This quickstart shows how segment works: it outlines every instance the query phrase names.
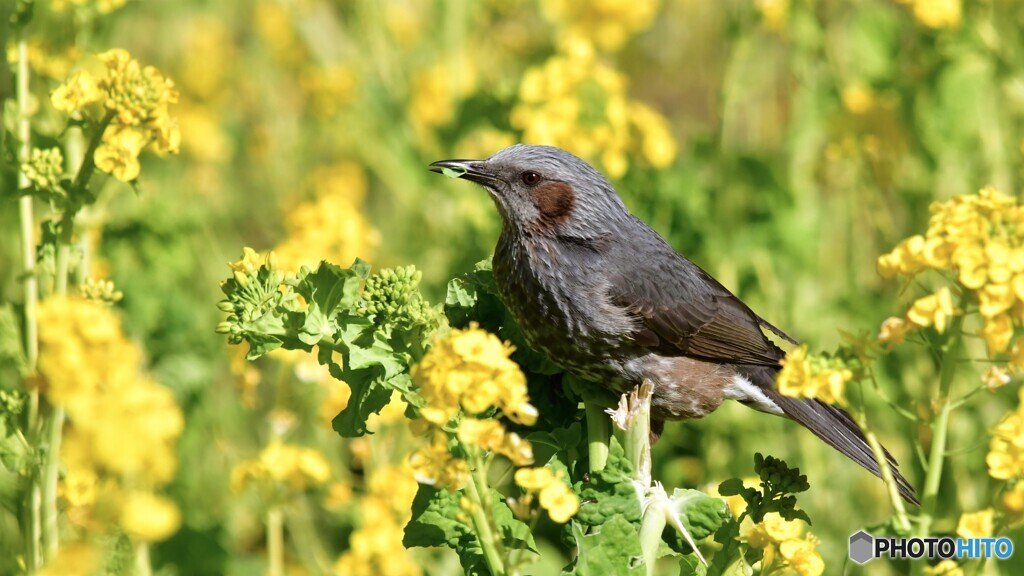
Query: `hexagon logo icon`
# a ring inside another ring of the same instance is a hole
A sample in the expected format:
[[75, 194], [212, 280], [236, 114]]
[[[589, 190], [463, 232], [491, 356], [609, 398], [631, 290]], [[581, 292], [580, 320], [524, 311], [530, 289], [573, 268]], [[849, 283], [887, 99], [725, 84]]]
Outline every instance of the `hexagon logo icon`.
[[874, 558], [873, 549], [873, 537], [865, 531], [861, 530], [849, 536], [849, 555], [850, 559], [862, 565]]

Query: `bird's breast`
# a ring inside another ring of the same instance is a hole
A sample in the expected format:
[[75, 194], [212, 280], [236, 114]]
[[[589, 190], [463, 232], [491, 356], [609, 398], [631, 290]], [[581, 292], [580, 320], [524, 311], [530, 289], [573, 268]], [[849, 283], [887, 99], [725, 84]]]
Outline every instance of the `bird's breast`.
[[568, 260], [568, 256], [549, 243], [508, 238], [503, 235], [494, 255], [493, 269], [496, 286], [506, 306], [519, 325], [530, 346], [543, 352], [555, 363], [580, 377], [619, 388], [626, 385], [624, 362], [636, 354], [631, 345], [632, 322], [623, 311], [611, 305], [606, 294], [606, 284], [599, 275], [590, 275], [587, 266]]

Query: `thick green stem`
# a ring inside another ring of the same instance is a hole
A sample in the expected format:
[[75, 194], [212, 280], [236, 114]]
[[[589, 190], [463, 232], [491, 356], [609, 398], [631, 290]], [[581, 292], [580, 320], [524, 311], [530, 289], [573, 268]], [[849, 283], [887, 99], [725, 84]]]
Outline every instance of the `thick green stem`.
[[634, 478], [644, 486], [650, 486], [652, 481], [651, 473], [650, 438], [650, 401], [653, 388], [650, 382], [644, 381], [639, 387], [629, 394], [627, 405], [626, 427], [624, 431], [624, 454], [634, 467]]
[[606, 466], [609, 454], [609, 446], [611, 434], [611, 421], [601, 406], [593, 402], [585, 402], [588, 441], [589, 469], [592, 473], [602, 470]]
[[485, 476], [486, 471], [478, 458], [473, 458], [474, 469], [466, 489], [472, 504], [470, 512], [477, 536], [483, 550], [490, 571], [493, 576], [504, 576], [507, 572], [504, 560], [503, 547], [497, 538], [488, 513], [492, 508]]
[[[19, 210], [23, 284], [24, 314], [24, 340], [27, 368], [28, 373], [34, 372], [38, 356], [38, 327], [37, 323], [38, 281], [35, 271], [36, 265], [35, 254], [33, 198], [26, 194], [19, 199]], [[31, 155], [30, 95], [28, 50], [25, 30], [21, 27], [17, 43], [17, 63], [16, 86], [18, 114], [16, 128], [16, 134], [19, 142], [18, 155], [19, 164], [29, 162]], [[34, 572], [43, 564], [41, 476], [36, 473], [29, 488], [29, 505], [27, 513], [28, 534], [26, 555], [28, 572]], [[32, 437], [36, 437], [39, 415], [39, 391], [33, 387], [29, 392], [29, 401], [27, 423], [27, 433]], [[18, 178], [18, 190], [26, 189], [32, 184], [27, 175], [19, 169]]]
[[647, 507], [644, 513], [639, 537], [647, 575], [654, 576], [658, 550], [666, 524], [666, 513], [663, 507], [665, 503], [660, 499], [655, 497]]
[[950, 392], [957, 365], [957, 356], [960, 351], [962, 340], [961, 331], [963, 316], [956, 316], [948, 328], [949, 336], [942, 350], [939, 387], [935, 401], [940, 403], [939, 411], [932, 425], [933, 431], [932, 443], [927, 465], [927, 472], [922, 494], [922, 507], [917, 532], [918, 536], [929, 536], [936, 509], [938, 495], [946, 452], [948, 427], [951, 413], [954, 407], [950, 397]]
[[46, 456], [43, 469], [42, 498], [43, 507], [42, 534], [46, 559], [55, 557], [59, 547], [59, 537], [57, 493], [59, 475], [60, 449], [62, 438], [62, 430], [65, 418], [64, 407], [54, 406], [47, 423], [47, 433]]
[[139, 542], [135, 544], [135, 558], [136, 576], [152, 576], [152, 569], [149, 551], [149, 546], [147, 542]]
[[266, 522], [268, 559], [268, 576], [284, 576], [284, 517], [282, 508], [278, 505], [274, 505], [268, 510]]

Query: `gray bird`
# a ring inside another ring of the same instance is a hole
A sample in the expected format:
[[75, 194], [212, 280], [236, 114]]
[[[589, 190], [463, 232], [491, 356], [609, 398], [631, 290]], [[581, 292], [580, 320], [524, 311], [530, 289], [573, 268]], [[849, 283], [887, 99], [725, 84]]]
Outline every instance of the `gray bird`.
[[[521, 328], [528, 343], [571, 374], [621, 394], [647, 379], [653, 383], [652, 426], [657, 435], [667, 420], [697, 419], [718, 408], [725, 399], [737, 400], [757, 410], [794, 420], [877, 476], [880, 470], [859, 428], [843, 410], [822, 402], [780, 395], [773, 382], [785, 353], [766, 336], [765, 329], [794, 344], [794, 340], [759, 316], [710, 275], [675, 250], [656, 232], [630, 212], [607, 179], [583, 160], [563, 150], [550, 146], [516, 145], [504, 149], [485, 160], [444, 160], [429, 165], [434, 172], [449, 170], [486, 188], [500, 213], [502, 229], [493, 259], [493, 275], [501, 297]], [[886, 452], [903, 498], [917, 504], [913, 488], [896, 468], [896, 462]]]

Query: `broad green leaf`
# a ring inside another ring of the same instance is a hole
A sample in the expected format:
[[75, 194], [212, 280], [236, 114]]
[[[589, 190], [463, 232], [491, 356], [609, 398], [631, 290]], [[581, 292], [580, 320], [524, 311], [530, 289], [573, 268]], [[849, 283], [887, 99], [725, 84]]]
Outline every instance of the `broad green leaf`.
[[[697, 490], [689, 489], [675, 489], [670, 499], [670, 505], [694, 540], [699, 542], [718, 530], [730, 516], [726, 502], [719, 498], [715, 498]], [[670, 524], [665, 527], [664, 540], [674, 550], [683, 554], [688, 554], [693, 551], [680, 532]]]
[[367, 426], [367, 420], [371, 414], [377, 414], [388, 404], [391, 398], [392, 390], [382, 385], [378, 378], [378, 369], [367, 368], [342, 372], [337, 364], [331, 363], [330, 368], [332, 376], [347, 383], [351, 389], [351, 393], [347, 406], [332, 421], [332, 428], [344, 437], [358, 437], [369, 433]]
[[608, 461], [605, 468], [590, 475], [589, 482], [578, 482], [576, 486], [582, 504], [575, 518], [580, 523], [587, 526], [600, 526], [613, 517], [619, 516], [630, 522], [639, 523], [641, 516], [641, 508], [636, 489], [632, 481], [632, 465], [624, 456], [623, 449], [616, 439], [611, 438]]
[[572, 534], [576, 541], [578, 554], [575, 562], [565, 570], [563, 574], [578, 576], [639, 576], [647, 573], [641, 557], [642, 552], [637, 529], [630, 521], [620, 515], [614, 515], [590, 534], [584, 534], [583, 525], [574, 521], [571, 528]]

